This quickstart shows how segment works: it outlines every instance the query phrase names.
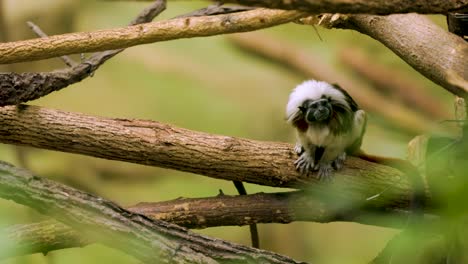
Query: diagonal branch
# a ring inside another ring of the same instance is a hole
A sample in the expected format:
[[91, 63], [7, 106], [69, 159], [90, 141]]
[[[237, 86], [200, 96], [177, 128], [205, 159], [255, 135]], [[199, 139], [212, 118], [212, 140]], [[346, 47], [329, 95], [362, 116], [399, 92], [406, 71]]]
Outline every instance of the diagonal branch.
[[249, 263], [298, 263], [292, 259], [270, 252], [256, 249], [196, 234], [178, 226], [159, 220], [153, 220], [145, 216], [128, 211], [107, 200], [31, 174], [26, 171], [18, 169], [2, 161], [0, 165], [0, 197], [11, 200], [35, 209], [42, 213], [52, 216], [61, 222], [78, 229], [85, 237], [90, 238], [103, 244], [120, 250], [129, 254], [144, 262], [151, 263], [158, 263], [162, 261], [166, 263], [217, 263], [222, 261]]
[[[285, 193], [263, 193], [241, 196], [234, 196], [220, 195], [216, 197], [204, 198], [179, 198], [174, 200], [154, 203], [141, 203], [126, 209], [132, 212], [144, 215], [152, 219], [162, 220], [189, 228], [204, 228], [218, 226], [239, 226], [257, 223], [289, 223], [295, 221], [308, 221], [325, 223], [336, 221], [351, 221], [366, 224], [397, 228], [405, 228], [408, 212], [398, 210], [390, 212], [368, 210], [361, 208], [344, 208], [338, 204], [322, 201], [318, 198], [302, 192], [287, 192]], [[9, 251], [0, 256], [0, 259], [15, 256], [41, 252], [45, 253], [55, 250], [73, 247], [81, 247], [92, 243], [90, 239], [85, 239], [72, 229], [55, 221], [44, 221], [39, 223], [15, 225], [2, 231], [4, 239], [8, 239], [7, 244], [12, 245]], [[431, 221], [429, 215], [426, 220]]]
[[[296, 157], [291, 144], [266, 142], [216, 135], [188, 130], [152, 121], [102, 118], [81, 114], [48, 109], [40, 107], [22, 105], [17, 107], [11, 106], [0, 108], [0, 142], [82, 154], [91, 156], [180, 170], [204, 175], [220, 179], [241, 181], [271, 186], [309, 188], [341, 198], [346, 201], [393, 208], [407, 208], [411, 191], [407, 178], [400, 170], [351, 157], [347, 160], [345, 168], [336, 173], [335, 184], [321, 184], [314, 178], [301, 178], [292, 165]], [[378, 198], [366, 202], [367, 198], [382, 192]]]
[[264, 9], [256, 9], [254, 10], [222, 15], [179, 18], [133, 26], [91, 32], [73, 33], [15, 42], [0, 43], [0, 64], [38, 60], [70, 54], [118, 49], [144, 44], [177, 39], [210, 36], [230, 33], [251, 31], [274, 26], [294, 21], [306, 15], [302, 12]]

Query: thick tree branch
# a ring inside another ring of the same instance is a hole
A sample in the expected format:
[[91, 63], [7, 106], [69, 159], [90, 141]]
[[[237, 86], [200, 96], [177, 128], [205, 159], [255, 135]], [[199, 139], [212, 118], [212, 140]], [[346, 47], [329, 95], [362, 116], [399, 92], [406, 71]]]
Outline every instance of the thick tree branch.
[[[468, 93], [468, 48], [468, 43], [461, 38], [444, 30], [436, 25], [427, 18], [423, 16], [415, 14], [407, 14], [405, 15], [375, 16], [365, 15], [359, 15], [343, 16], [332, 18], [330, 23], [326, 22], [322, 24], [327, 26], [350, 29], [354, 29], [379, 41], [385, 45], [415, 69], [434, 82], [440, 85], [449, 91], [461, 97], [466, 97]], [[437, 41], [433, 40], [436, 35]]]
[[[348, 221], [397, 228], [404, 228], [409, 214], [405, 211], [396, 211], [390, 212], [345, 208], [333, 203], [321, 202], [319, 198], [311, 196], [301, 192], [288, 192], [286, 193], [261, 193], [243, 196], [232, 196], [222, 195], [210, 198], [181, 198], [170, 201], [151, 203], [141, 203], [126, 209], [135, 213], [142, 214], [150, 218], [162, 220], [189, 228], [203, 228], [216, 226], [247, 225], [255, 223], [289, 223], [295, 221], [310, 221], [317, 222]], [[91, 243], [92, 241], [84, 239], [75, 230], [55, 221], [44, 221], [40, 223], [16, 225], [3, 230], [2, 237], [8, 240], [7, 244], [11, 245], [10, 250], [0, 255], [0, 259], [13, 256], [37, 253], [46, 253], [53, 250], [74, 247], [81, 247]], [[428, 216], [427, 220], [431, 221]]]
[[[461, 9], [468, 6], [468, 0], [416, 0], [412, 1], [400, 0], [389, 0], [385, 1], [377, 0], [316, 0], [312, 1], [308, 0], [290, 0], [286, 1], [270, 0], [225, 0], [224, 3], [235, 3], [244, 5], [283, 9], [298, 10], [306, 11], [312, 13], [355, 13], [378, 14], [382, 15], [387, 14], [416, 12], [414, 13], [447, 13], [448, 11]], [[109, 1], [123, 1], [121, 0], [106, 0]], [[150, 1], [148, 0], [135, 0], [138, 1]]]
[[144, 262], [151, 263], [214, 263], [229, 261], [247, 263], [298, 263], [292, 259], [270, 252], [247, 247], [193, 233], [181, 227], [159, 220], [153, 220], [145, 216], [128, 211], [107, 200], [31, 174], [2, 162], [0, 166], [0, 197], [28, 206], [44, 214], [51, 215], [61, 222], [79, 229], [84, 236], [127, 253]]
[[36, 39], [5, 43], [0, 43], [0, 64], [38, 60], [76, 53], [101, 51], [125, 48], [137, 45], [177, 39], [208, 36], [238, 32], [252, 31], [293, 21], [306, 15], [302, 12], [264, 9], [256, 9], [254, 10], [223, 15], [179, 18], [127, 27], [89, 32], [65, 34]]
[[[320, 184], [314, 177], [302, 178], [294, 169], [293, 162], [297, 158], [290, 144], [265, 142], [210, 134], [192, 131], [152, 121], [102, 118], [32, 106], [21, 105], [0, 108], [0, 142], [82, 154], [91, 156], [174, 169], [200, 174], [220, 179], [235, 180], [271, 186], [309, 188], [341, 198], [345, 201], [400, 208], [407, 208], [411, 192], [407, 177], [400, 170], [351, 157], [347, 160], [345, 168], [336, 173], [335, 184]], [[370, 197], [383, 191], [378, 198], [366, 201]]]

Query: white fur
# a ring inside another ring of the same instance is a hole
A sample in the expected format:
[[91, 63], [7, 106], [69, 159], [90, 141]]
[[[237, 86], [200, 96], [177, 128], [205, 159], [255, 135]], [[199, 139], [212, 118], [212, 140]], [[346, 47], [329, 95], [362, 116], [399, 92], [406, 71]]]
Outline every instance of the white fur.
[[[360, 137], [365, 125], [366, 114], [363, 110], [359, 110], [354, 113], [354, 121], [348, 132], [338, 135], [331, 134], [328, 127], [309, 126], [307, 130], [303, 132], [297, 131], [298, 146], [304, 146], [306, 151], [312, 151], [314, 149], [306, 146], [321, 146], [326, 147], [325, 151], [320, 162], [323, 163], [328, 163], [334, 160], [343, 153], [346, 148], [351, 145]], [[335, 100], [340, 102], [345, 105], [348, 105], [345, 95], [339, 90], [328, 83], [314, 80], [309, 80], [300, 84], [294, 89], [290, 95], [286, 110], [289, 124], [293, 121], [294, 117], [299, 113], [299, 108], [305, 100], [315, 100], [319, 99], [324, 95], [328, 96]]]
[[287, 121], [290, 123], [299, 110], [298, 107], [301, 106], [304, 101], [309, 99], [314, 100], [320, 99], [324, 94], [331, 97], [333, 99], [341, 102], [346, 105], [347, 105], [345, 97], [342, 92], [335, 88], [330, 84], [326, 82], [319, 81], [313, 80], [309, 80], [300, 84], [294, 89], [290, 95], [286, 110]]

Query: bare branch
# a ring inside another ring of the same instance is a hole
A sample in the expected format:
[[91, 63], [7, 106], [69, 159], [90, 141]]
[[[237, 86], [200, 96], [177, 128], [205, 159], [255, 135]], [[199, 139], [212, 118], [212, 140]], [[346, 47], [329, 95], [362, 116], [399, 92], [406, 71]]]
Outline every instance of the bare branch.
[[[235, 3], [248, 6], [255, 6], [273, 8], [305, 11], [316, 14], [321, 13], [344, 13], [355, 14], [360, 13], [385, 15], [387, 14], [416, 12], [417, 13], [440, 13], [444, 14], [452, 10], [457, 10], [468, 6], [468, 0], [416, 0], [412, 1], [400, 0], [388, 0], [384, 1], [378, 0], [316, 0], [312, 1], [308, 0], [290, 0], [286, 1], [268, 0], [224, 0], [223, 3]], [[122, 0], [105, 0], [108, 1], [124, 1]], [[132, 0], [135, 1], [150, 1], [148, 0]]]
[[[309, 221], [318, 222], [347, 221], [397, 228], [405, 228], [409, 214], [405, 211], [396, 211], [388, 212], [344, 207], [332, 202], [320, 201], [320, 197], [315, 197], [302, 192], [288, 192], [286, 193], [273, 193], [267, 194], [263, 193], [241, 196], [233, 196], [221, 195], [209, 198], [180, 198], [170, 201], [151, 203], [141, 203], [126, 209], [135, 213], [142, 214], [150, 218], [162, 220], [189, 228], [203, 228], [217, 226], [239, 226], [257, 223], [289, 223], [293, 221]], [[92, 243], [92, 241], [83, 239], [76, 231], [55, 221], [45, 221], [40, 223], [16, 225], [3, 230], [3, 237], [9, 240], [8, 244], [14, 246], [4, 255], [0, 255], [0, 259], [20, 255], [31, 254], [40, 252], [45, 253], [54, 250], [72, 247], [80, 247]], [[430, 215], [425, 220], [431, 221]]]
[[[40, 107], [20, 105], [0, 108], [0, 142], [82, 154], [91, 156], [168, 168], [200, 174], [220, 179], [235, 180], [271, 186], [309, 188], [326, 193], [331, 193], [348, 201], [384, 206], [388, 208], [407, 208], [412, 191], [406, 177], [400, 170], [351, 157], [347, 160], [345, 168], [336, 173], [334, 185], [321, 184], [313, 177], [308, 178], [300, 177], [293, 165], [296, 155], [291, 144], [264, 142], [246, 139], [215, 135], [183, 129], [157, 122], [138, 120], [100, 118], [81, 114], [48, 109]], [[370, 197], [385, 190], [378, 198], [366, 201]]]
[[43, 38], [7, 43], [0, 43], [0, 64], [38, 60], [70, 54], [118, 49], [144, 44], [177, 39], [208, 36], [238, 32], [252, 31], [290, 22], [304, 16], [303, 12], [263, 9], [254, 10], [223, 15], [199, 17], [192, 17], [180, 18], [120, 28], [90, 32], [64, 34]]
[[2, 162], [0, 166], [0, 196], [30, 207], [44, 214], [51, 215], [59, 221], [80, 230], [80, 234], [111, 247], [118, 249], [131, 255], [144, 262], [151, 263], [159, 262], [170, 263], [216, 263], [226, 261], [248, 263], [298, 263], [292, 259], [270, 252], [247, 247], [221, 240], [211, 238], [193, 233], [181, 227], [159, 220], [153, 220], [145, 216], [128, 211], [107, 200], [31, 174]]

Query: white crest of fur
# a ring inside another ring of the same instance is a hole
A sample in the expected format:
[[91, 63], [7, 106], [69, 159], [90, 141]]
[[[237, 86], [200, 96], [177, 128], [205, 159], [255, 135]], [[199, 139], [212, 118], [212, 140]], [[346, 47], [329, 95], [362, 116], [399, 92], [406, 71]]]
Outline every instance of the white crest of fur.
[[294, 89], [290, 95], [286, 110], [287, 121], [291, 123], [294, 117], [298, 112], [299, 108], [305, 100], [314, 100], [321, 99], [322, 95], [326, 95], [330, 97], [335, 100], [342, 102], [345, 105], [349, 105], [346, 101], [345, 97], [342, 92], [334, 87], [330, 84], [326, 82], [313, 80], [309, 80], [300, 84]]

